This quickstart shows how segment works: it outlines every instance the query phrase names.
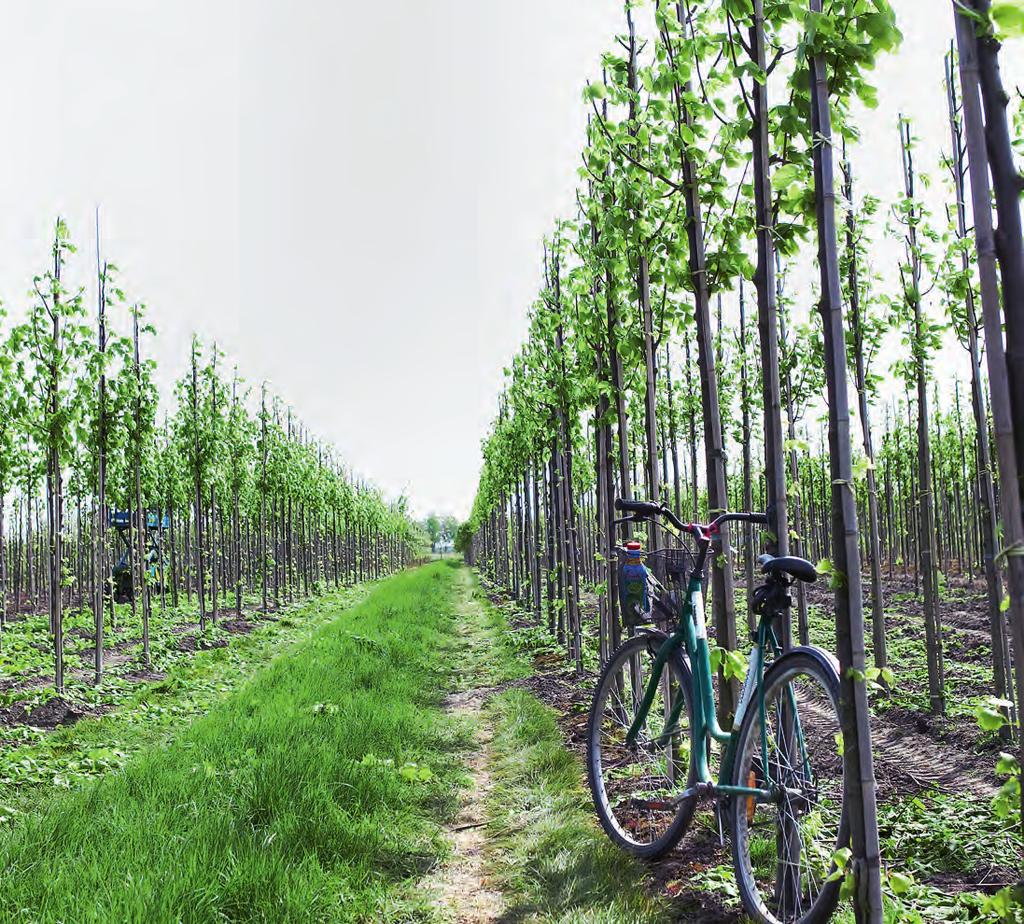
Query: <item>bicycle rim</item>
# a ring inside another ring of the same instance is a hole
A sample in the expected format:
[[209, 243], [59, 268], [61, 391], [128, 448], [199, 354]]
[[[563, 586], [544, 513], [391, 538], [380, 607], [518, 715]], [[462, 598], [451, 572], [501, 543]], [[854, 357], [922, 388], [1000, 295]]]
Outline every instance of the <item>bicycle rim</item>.
[[[693, 814], [694, 799], [679, 800], [680, 793], [692, 782], [690, 688], [690, 675], [679, 658], [672, 658], [664, 669], [653, 704], [633, 746], [626, 745], [626, 735], [636, 715], [654, 667], [655, 654], [662, 637], [639, 637], [624, 643], [605, 667], [591, 710], [588, 747], [588, 768], [592, 793], [602, 825], [611, 838], [622, 847], [639, 856], [656, 857], [672, 848], [683, 834]], [[667, 722], [675, 713], [676, 717], [669, 729]]]

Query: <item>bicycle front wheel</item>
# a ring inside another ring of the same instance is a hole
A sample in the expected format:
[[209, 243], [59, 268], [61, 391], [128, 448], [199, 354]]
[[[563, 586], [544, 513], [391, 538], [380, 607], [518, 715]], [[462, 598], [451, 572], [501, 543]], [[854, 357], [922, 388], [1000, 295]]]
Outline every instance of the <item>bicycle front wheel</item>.
[[762, 803], [746, 796], [733, 799], [732, 840], [737, 883], [745, 908], [754, 919], [769, 924], [817, 924], [828, 920], [837, 906], [840, 882], [830, 881], [835, 851], [850, 840], [843, 798], [843, 766], [839, 704], [839, 676], [833, 662], [821, 652], [797, 649], [781, 657], [767, 672], [764, 679], [764, 723], [756, 696], [751, 702], [740, 729], [737, 747], [735, 784], [775, 790], [776, 799]]
[[692, 687], [690, 669], [678, 651], [664, 666], [653, 702], [633, 746], [626, 743], [627, 734], [637, 714], [654, 669], [656, 653], [666, 637], [663, 633], [644, 633], [626, 641], [615, 651], [603, 670], [591, 708], [588, 730], [588, 778], [595, 806], [604, 830], [613, 841], [633, 855], [649, 859], [661, 856], [676, 845], [691, 821], [696, 799], [679, 799], [680, 793], [695, 782], [695, 767], [691, 757]]

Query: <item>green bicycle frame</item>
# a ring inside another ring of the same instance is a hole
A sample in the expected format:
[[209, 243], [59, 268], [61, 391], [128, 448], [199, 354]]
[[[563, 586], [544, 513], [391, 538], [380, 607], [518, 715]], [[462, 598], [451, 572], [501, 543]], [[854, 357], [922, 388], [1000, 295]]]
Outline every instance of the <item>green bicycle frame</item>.
[[[751, 652], [748, 669], [731, 731], [722, 730], [717, 720], [710, 655], [706, 632], [701, 575], [691, 576], [681, 609], [678, 626], [656, 651], [652, 673], [636, 716], [626, 735], [626, 745], [633, 746], [650, 710], [666, 664], [682, 645], [690, 663], [693, 682], [692, 750], [698, 782], [705, 785], [714, 783], [708, 761], [706, 742], [709, 738], [726, 745], [715, 790], [716, 794], [752, 797], [759, 801], [768, 801], [774, 798], [773, 790], [731, 784], [739, 731], [744, 715], [756, 696], [761, 722], [763, 767], [768, 767], [767, 728], [763, 683], [766, 647], [770, 645], [776, 656], [780, 650], [769, 616], [762, 617], [758, 626], [756, 643]], [[658, 741], [665, 744], [676, 727], [685, 704], [683, 697], [678, 697], [666, 721], [664, 730]], [[805, 765], [808, 760], [798, 719], [796, 731]], [[789, 693], [796, 716], [794, 695], [790, 689]], [[691, 794], [688, 789], [680, 798], [685, 798]]]

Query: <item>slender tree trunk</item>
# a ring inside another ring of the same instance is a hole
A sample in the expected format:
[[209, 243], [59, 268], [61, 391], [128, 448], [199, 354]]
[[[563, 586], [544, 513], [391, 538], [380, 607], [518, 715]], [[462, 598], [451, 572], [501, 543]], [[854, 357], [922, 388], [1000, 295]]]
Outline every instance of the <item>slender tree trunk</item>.
[[[858, 922], [881, 923], [883, 917], [880, 854], [877, 824], [876, 792], [870, 732], [870, 714], [864, 674], [866, 667], [856, 504], [854, 489], [846, 371], [847, 367], [838, 262], [831, 122], [825, 62], [819, 55], [811, 58], [811, 110], [815, 190], [822, 295], [820, 305], [824, 334], [824, 353], [828, 398], [833, 560], [841, 579], [836, 586], [837, 646], [840, 664], [840, 707], [844, 749], [844, 796], [850, 824], [856, 886], [853, 905]], [[821, 0], [809, 0], [811, 12], [821, 13]]]
[[[993, 236], [1000, 273], [1004, 308], [1005, 352], [1009, 394], [1014, 421], [1024, 420], [1024, 234], [1019, 200], [1024, 190], [1024, 178], [1017, 170], [1006, 109], [1009, 99], [1002, 82], [999, 63], [1000, 44], [990, 31], [980, 31], [975, 40], [978, 80], [984, 116], [984, 136], [998, 223]], [[1024, 426], [1017, 426], [1013, 436], [1018, 463], [1024, 458]], [[968, 0], [985, 22], [989, 21], [991, 0]], [[1024, 505], [1024, 473], [1018, 473], [1017, 488]]]
[[[754, 186], [757, 238], [757, 265], [754, 278], [757, 295], [763, 390], [765, 469], [768, 517], [772, 521], [769, 551], [777, 555], [789, 555], [789, 533], [782, 420], [778, 345], [779, 339], [775, 278], [774, 217], [771, 201], [768, 88], [767, 81], [753, 80], [751, 91], [754, 107], [752, 130]], [[753, 19], [750, 31], [750, 44], [755, 64], [760, 72], [767, 73], [765, 30], [763, 0], [753, 0]], [[791, 630], [788, 613], [781, 619], [780, 638], [784, 647], [789, 647]]]
[[925, 323], [921, 301], [920, 288], [922, 272], [916, 227], [918, 219], [915, 196], [915, 174], [912, 155], [909, 123], [900, 119], [906, 197], [910, 205], [907, 232], [907, 247], [911, 276], [908, 284], [904, 279], [904, 295], [912, 314], [912, 349], [914, 362], [917, 405], [917, 477], [919, 488], [919, 557], [922, 583], [929, 681], [930, 710], [936, 714], [945, 714], [943, 642], [938, 607], [937, 564], [934, 499], [931, 460], [931, 448], [927, 378], [924, 350]]
[[[696, 167], [689, 158], [683, 157], [682, 166], [687, 234], [689, 247], [688, 267], [693, 291], [704, 428], [709, 518], [724, 511], [727, 504], [725, 453], [718, 393], [718, 381], [714, 354], [704, 236], [704, 228]], [[722, 531], [720, 546], [713, 555], [712, 576], [712, 603], [717, 645], [734, 651], [737, 646], [734, 591], [730, 543], [727, 531]], [[729, 721], [735, 707], [738, 685], [719, 675], [719, 718], [723, 724]], [[683, 126], [692, 131], [692, 116], [683, 103], [684, 96], [692, 92], [689, 84], [675, 88], [677, 130]], [[686, 28], [685, 12], [680, 3], [676, 9], [680, 23]]]
[[205, 590], [205, 578], [203, 558], [202, 524], [203, 514], [202, 508], [203, 499], [199, 427], [199, 414], [198, 403], [199, 399], [196, 348], [193, 342], [192, 355], [192, 405], [194, 450], [193, 466], [194, 488], [194, 539], [196, 551], [196, 560], [197, 588], [200, 627], [201, 631], [205, 631], [206, 625]]
[[674, 511], [678, 517], [682, 515], [681, 500], [681, 482], [678, 444], [677, 423], [671, 369], [671, 353], [669, 345], [666, 341], [665, 352], [665, 362], [668, 405], [668, 427], [670, 450], [671, 448]]
[[867, 500], [869, 527], [870, 567], [872, 619], [873, 659], [876, 667], [883, 668], [888, 664], [887, 653], [886, 632], [881, 574], [878, 501], [875, 468], [875, 456], [873, 444], [860, 298], [858, 235], [854, 210], [852, 169], [847, 161], [844, 167], [844, 194], [848, 204], [846, 215], [846, 241], [848, 253], [848, 282], [854, 355], [854, 371], [864, 452], [867, 459]]
[[178, 584], [180, 577], [179, 573], [176, 532], [175, 527], [176, 512], [173, 505], [168, 504], [169, 535], [172, 592], [171, 597], [171, 606], [176, 609], [179, 601], [179, 593]]
[[[748, 383], [747, 354], [743, 346], [747, 331], [746, 324], [745, 297], [742, 277], [739, 284], [739, 305], [740, 317], [739, 340], [741, 384], [741, 408], [743, 489], [743, 509], [750, 512], [753, 508], [752, 485], [751, 425], [750, 420], [750, 397]], [[752, 524], [746, 523], [743, 528], [744, 534], [744, 562], [746, 587], [745, 592], [748, 630], [752, 633], [756, 632], [757, 618], [753, 607], [754, 571], [754, 533]]]
[[[966, 344], [971, 366], [971, 387], [972, 409], [975, 426], [978, 515], [990, 621], [990, 630], [993, 661], [993, 691], [996, 698], [1007, 698], [1010, 689], [1009, 665], [1010, 661], [1001, 605], [1003, 589], [996, 564], [997, 538], [996, 506], [991, 454], [988, 436], [988, 413], [984, 392], [974, 286], [968, 285], [965, 292], [966, 330]], [[966, 153], [960, 116], [954, 60], [952, 49], [947, 57], [947, 87], [952, 149], [952, 171], [956, 201], [956, 235], [961, 242], [968, 239], [965, 184], [967, 174]], [[961, 250], [961, 269], [970, 279], [971, 266], [967, 250]], [[973, 549], [967, 560], [974, 563]], [[965, 442], [961, 436], [961, 452]]]
[[[63, 503], [60, 446], [51, 439], [48, 449], [47, 488], [49, 543], [49, 604], [51, 632], [54, 640], [55, 686], [57, 693], [64, 693], [63, 607], [62, 576], [63, 568], [62, 523]], [[55, 420], [60, 410], [59, 401], [60, 376], [57, 357], [62, 349], [60, 320], [62, 253], [59, 237], [54, 246], [54, 280], [52, 288], [52, 344], [54, 355], [50, 358], [48, 373], [47, 415], [50, 421]], [[60, 220], [58, 220], [58, 236], [60, 232]]]
[[[1015, 418], [1006, 352], [1003, 347], [1002, 319], [1000, 315], [999, 282], [996, 266], [997, 245], [993, 228], [987, 160], [990, 156], [982, 118], [982, 105], [979, 92], [979, 52], [972, 19], [956, 12], [956, 31], [959, 54], [965, 132], [975, 233], [978, 249], [978, 264], [994, 437], [1001, 484], [1005, 486], [999, 495], [1001, 505], [1009, 604], [1007, 612], [1013, 643], [1018, 717], [1024, 713], [1024, 615], [1024, 519], [1022, 515], [1020, 494], [1007, 487], [1018, 483], [1021, 475], [1015, 442]], [[1018, 723], [1017, 757], [1021, 758], [1021, 727]], [[1024, 828], [1024, 797], [1022, 793], [1021, 814]]]
[[0, 632], [7, 626], [7, 583], [8, 579], [6, 538], [5, 533], [5, 519], [6, 487], [0, 480]]
[[261, 447], [260, 514], [260, 529], [259, 533], [262, 604], [263, 614], [268, 612], [268, 566], [267, 543], [267, 458], [268, 454], [267, 441], [266, 412], [266, 387], [265, 382], [261, 389]]
[[[658, 467], [657, 430], [656, 365], [653, 311], [650, 293], [650, 272], [647, 244], [638, 229], [636, 244], [637, 250], [637, 295], [640, 308], [643, 342], [645, 378], [644, 407], [645, 411], [645, 442], [646, 454], [645, 473], [649, 498], [656, 503], [660, 501], [660, 481]], [[631, 9], [627, 4], [626, 10], [629, 33], [628, 83], [633, 95], [638, 93], [637, 56], [635, 32]], [[650, 523], [651, 547], [660, 546], [660, 528], [657, 522]], [[642, 205], [634, 213], [634, 224], [639, 230]], [[634, 119], [636, 115], [636, 104], [631, 95], [630, 108], [630, 118]]]
[[136, 594], [140, 595], [142, 612], [143, 642], [143, 660], [145, 667], [149, 668], [151, 663], [150, 648], [150, 598], [147, 577], [145, 538], [147, 525], [142, 503], [141, 476], [142, 447], [141, 414], [142, 381], [139, 342], [138, 309], [133, 310], [133, 335], [135, 390], [134, 415], [134, 440], [133, 455], [136, 533], [136, 546], [138, 565], [137, 575], [138, 581]]
[[[688, 398], [688, 411], [687, 418], [691, 483], [691, 516], [694, 521], [699, 520], [698, 450], [696, 418], [692, 398]], [[686, 365], [685, 372], [686, 384], [688, 396], [692, 396], [693, 392], [691, 351], [690, 338], [688, 328], [684, 333], [685, 355]]]
[[106, 360], [106, 264], [100, 269], [99, 236], [99, 225], [97, 216], [97, 263], [99, 300], [98, 305], [98, 349], [101, 365], [98, 385], [97, 408], [97, 487], [98, 491], [96, 515], [96, 544], [94, 552], [96, 577], [95, 596], [93, 602], [94, 630], [94, 683], [100, 685], [103, 673], [104, 623], [104, 602], [105, 593], [112, 590], [109, 580], [106, 552], [107, 511], [106, 506], [106, 463], [107, 437], [105, 364]]

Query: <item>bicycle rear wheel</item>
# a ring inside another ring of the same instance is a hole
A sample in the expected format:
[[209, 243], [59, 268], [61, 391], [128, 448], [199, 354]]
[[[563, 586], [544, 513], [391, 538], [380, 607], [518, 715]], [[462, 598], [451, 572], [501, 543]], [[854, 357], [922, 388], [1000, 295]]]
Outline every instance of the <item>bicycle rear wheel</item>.
[[[831, 659], [822, 652], [799, 648], [781, 657], [765, 674], [765, 738], [756, 697], [750, 704], [738, 734], [735, 784], [779, 789], [779, 797], [770, 803], [742, 797], [733, 799], [732, 842], [738, 887], [745, 907], [751, 917], [766, 924], [817, 924], [828, 920], [837, 906], [840, 882], [829, 880], [835, 851], [850, 840], [843, 797], [843, 765], [839, 711], [839, 675]], [[767, 743], [767, 774], [763, 756], [765, 739]]]
[[[659, 857], [674, 847], [686, 830], [694, 812], [695, 798], [679, 799], [678, 795], [695, 781], [695, 769], [691, 757], [692, 687], [690, 669], [678, 651], [665, 665], [655, 698], [633, 747], [624, 741], [638, 711], [654, 667], [656, 652], [667, 637], [662, 633], [644, 633], [626, 641], [615, 651], [603, 671], [592, 703], [588, 728], [588, 774], [590, 787], [600, 822], [610, 838], [622, 848], [641, 858]], [[676, 715], [669, 729], [666, 720]]]

